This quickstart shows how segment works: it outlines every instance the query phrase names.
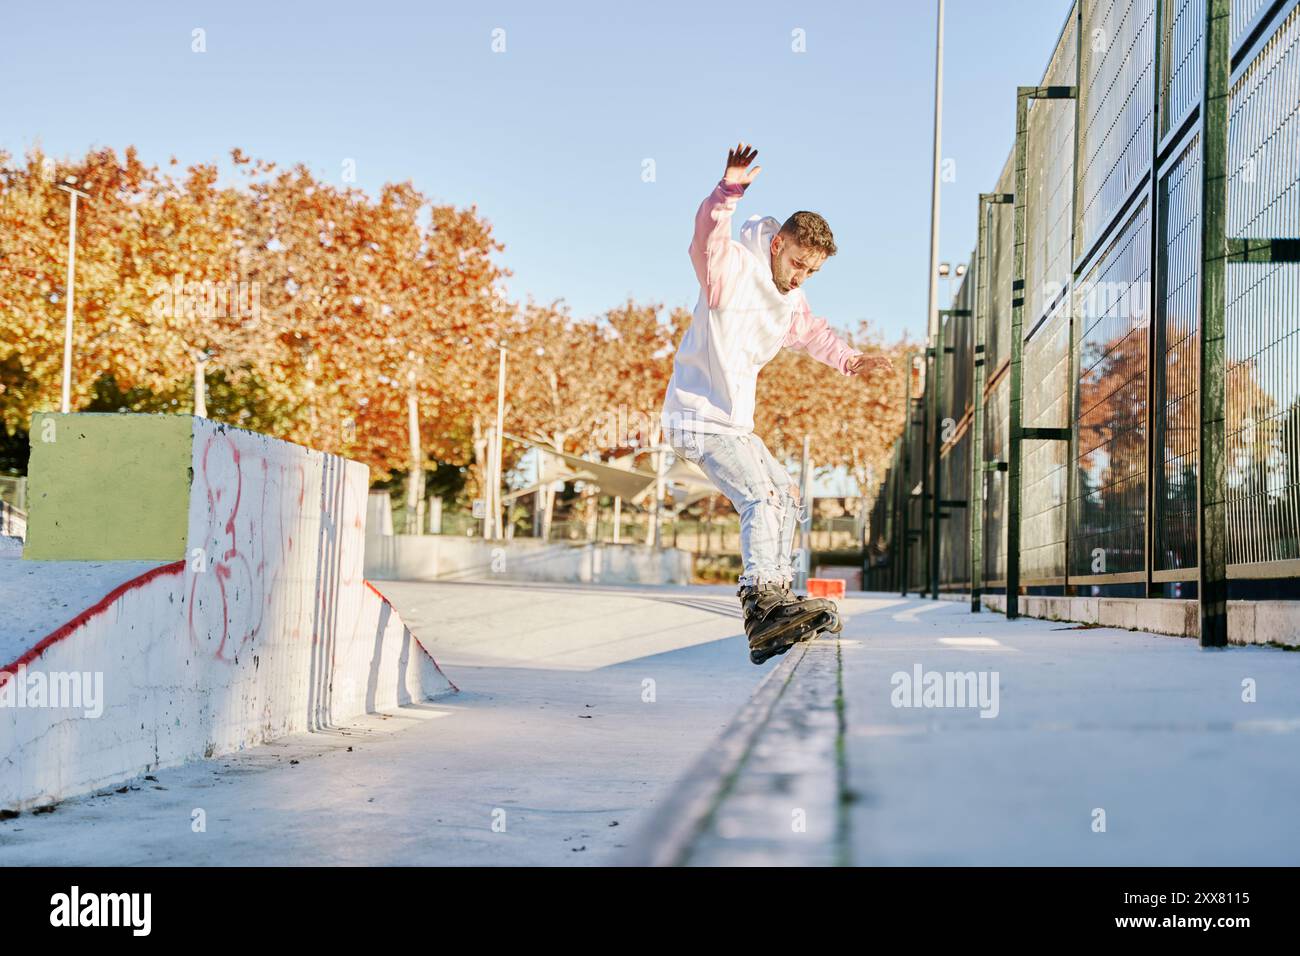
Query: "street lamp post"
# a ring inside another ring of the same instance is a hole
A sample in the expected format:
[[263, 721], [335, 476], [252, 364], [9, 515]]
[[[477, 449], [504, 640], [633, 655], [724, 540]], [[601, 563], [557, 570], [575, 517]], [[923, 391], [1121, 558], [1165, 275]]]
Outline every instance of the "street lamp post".
[[966, 263], [959, 263], [954, 267], [947, 262], [939, 263], [937, 275], [945, 280], [945, 300], [950, 308], [952, 304], [952, 281], [954, 277], [960, 279], [966, 274]]
[[493, 468], [493, 481], [489, 502], [492, 518], [492, 537], [498, 539], [504, 537], [504, 520], [501, 512], [502, 504], [502, 452], [506, 370], [506, 347], [499, 346], [499, 368], [496, 425], [494, 446], [492, 450]]
[[933, 338], [938, 317], [937, 302], [937, 275], [940, 214], [940, 187], [942, 127], [943, 45], [944, 23], [944, 0], [937, 0], [936, 26], [935, 81], [934, 99], [932, 173], [929, 275], [927, 313], [927, 336]]
[[68, 259], [65, 319], [65, 333], [61, 409], [65, 415], [71, 412], [71, 375], [73, 336], [73, 311], [75, 276], [75, 243], [77, 206], [78, 198], [90, 199], [89, 195], [75, 186], [76, 181], [75, 177], [68, 176], [64, 183], [57, 184], [58, 188], [68, 193], [70, 197], [70, 210], [68, 244]]

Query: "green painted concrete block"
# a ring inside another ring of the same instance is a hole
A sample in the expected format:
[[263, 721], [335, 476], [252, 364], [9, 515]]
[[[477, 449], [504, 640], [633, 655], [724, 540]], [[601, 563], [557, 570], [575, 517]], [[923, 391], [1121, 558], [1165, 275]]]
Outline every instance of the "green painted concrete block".
[[72, 414], [36, 413], [31, 423], [27, 539], [23, 558], [37, 560], [180, 560], [185, 556], [192, 471], [193, 417], [186, 415], [161, 415], [76, 413]]

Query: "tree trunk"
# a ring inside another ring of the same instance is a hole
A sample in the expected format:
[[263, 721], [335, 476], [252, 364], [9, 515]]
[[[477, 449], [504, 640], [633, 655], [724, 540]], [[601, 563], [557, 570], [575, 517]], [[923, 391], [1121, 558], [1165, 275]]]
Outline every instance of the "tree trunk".
[[596, 487], [589, 485], [584, 489], [585, 505], [584, 509], [585, 527], [585, 539], [589, 542], [597, 541], [598, 523], [599, 491]]
[[656, 475], [654, 496], [650, 511], [650, 521], [647, 531], [646, 544], [655, 547], [661, 546], [662, 542], [661, 520], [662, 516], [665, 489], [664, 470], [665, 457], [663, 451], [655, 450], [651, 455], [653, 469]]
[[554, 512], [554, 506], [556, 494], [552, 486], [548, 484], [542, 489], [543, 497], [543, 505], [541, 538], [548, 541], [551, 536]]
[[484, 535], [485, 539], [496, 539], [500, 533], [498, 504], [499, 490], [499, 477], [496, 460], [496, 433], [495, 426], [489, 426], [486, 431], [486, 449], [487, 461], [484, 494], [485, 510]]
[[[553, 523], [554, 509], [556, 493], [552, 486], [548, 483], [545, 489], [545, 495], [546, 501], [543, 522], [543, 540], [549, 540]], [[563, 432], [557, 432], [552, 437], [553, 447], [563, 452], [565, 435]]]
[[202, 353], [196, 352], [194, 358], [194, 417], [207, 418], [206, 393], [206, 368], [207, 362]]
[[[488, 473], [486, 457], [487, 453], [487, 442], [482, 432], [480, 416], [476, 415], [473, 421], [473, 437], [474, 457], [479, 496], [484, 496], [488, 487]], [[484, 535], [487, 530], [486, 518], [483, 527]]]
[[424, 491], [424, 478], [423, 459], [419, 427], [418, 397], [413, 389], [407, 395], [408, 417], [408, 435], [410, 447], [410, 468], [407, 481], [406, 514], [406, 534], [423, 534]]

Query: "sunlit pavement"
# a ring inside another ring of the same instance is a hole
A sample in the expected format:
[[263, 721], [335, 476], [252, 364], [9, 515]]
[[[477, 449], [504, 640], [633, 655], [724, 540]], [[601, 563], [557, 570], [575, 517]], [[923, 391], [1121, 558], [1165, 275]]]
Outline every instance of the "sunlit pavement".
[[[733, 730], [767, 674], [772, 702], [708, 816], [682, 850], [687, 863], [910, 864], [1293, 864], [1300, 860], [1300, 821], [1292, 808], [1300, 779], [1300, 654], [1264, 647], [1203, 651], [1191, 640], [970, 612], [966, 604], [852, 593], [841, 605], [848, 619], [839, 640], [825, 637], [756, 668], [748, 663], [734, 588], [378, 583], [462, 693], [320, 733], [298, 735], [237, 755], [160, 771], [125, 791], [65, 801], [52, 812], [0, 821], [0, 864], [489, 864], [583, 865], [625, 862], [629, 845], [644, 839], [724, 731]], [[925, 691], [930, 679], [957, 685], [960, 674], [976, 689], [971, 701]]]
[[[1010, 864], [1063, 865], [1294, 864], [1300, 860], [1300, 824], [1291, 799], [1300, 787], [1300, 654], [1266, 647], [1202, 651], [1193, 640], [1027, 619], [1010, 622], [997, 613], [970, 614], [969, 604], [856, 594], [841, 603], [850, 618], [838, 641], [822, 638], [803, 656], [704, 833], [688, 849], [690, 863]], [[977, 689], [972, 701], [925, 690], [927, 682], [949, 679]]]
[[[620, 852], [644, 814], [723, 729], [763, 675], [748, 659], [734, 587], [612, 588], [553, 585], [419, 584], [377, 582], [462, 693], [321, 733], [299, 734], [240, 754], [160, 771], [124, 792], [64, 801], [52, 813], [0, 821], [0, 864], [374, 865], [505, 864], [577, 865], [607, 862]], [[199, 811], [206, 830], [194, 832]]]

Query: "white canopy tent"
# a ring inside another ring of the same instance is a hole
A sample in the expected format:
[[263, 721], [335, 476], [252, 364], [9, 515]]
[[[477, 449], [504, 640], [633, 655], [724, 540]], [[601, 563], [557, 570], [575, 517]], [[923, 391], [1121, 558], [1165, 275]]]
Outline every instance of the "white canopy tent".
[[[539, 454], [538, 480], [524, 488], [515, 490], [503, 496], [503, 500], [509, 501], [534, 493], [557, 481], [584, 481], [615, 497], [616, 509], [624, 499], [645, 511], [653, 511], [657, 477], [653, 471], [635, 467], [635, 458], [654, 449], [645, 449], [611, 462], [594, 461], [558, 450], [548, 442], [506, 433], [504, 437], [537, 450]], [[715, 486], [697, 466], [676, 456], [672, 466], [663, 473], [664, 488], [672, 488], [674, 515], [698, 501], [717, 493]]]

